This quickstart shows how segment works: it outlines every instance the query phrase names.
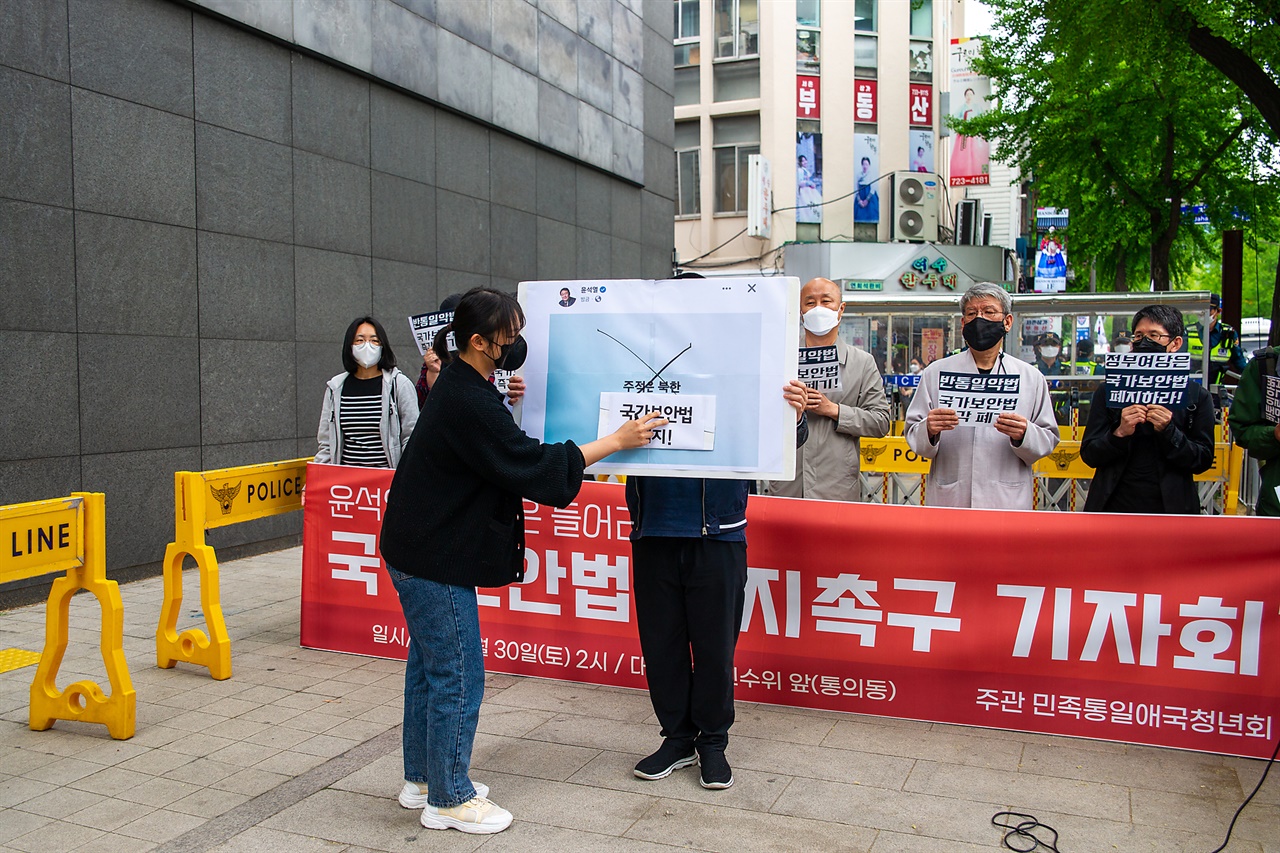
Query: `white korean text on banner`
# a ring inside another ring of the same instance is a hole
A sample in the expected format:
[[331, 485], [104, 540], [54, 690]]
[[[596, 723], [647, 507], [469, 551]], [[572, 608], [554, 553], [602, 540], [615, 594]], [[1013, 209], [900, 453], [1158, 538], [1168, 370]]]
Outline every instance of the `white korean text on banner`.
[[[981, 50], [982, 38], [951, 39], [951, 82], [950, 115], [956, 118], [967, 119], [975, 117], [988, 109], [989, 103], [986, 99], [991, 93], [990, 79], [972, 71], [972, 62]], [[955, 134], [953, 139], [950, 167], [949, 186], [989, 185], [990, 145], [985, 139]]]
[[[1260, 758], [1270, 756], [1280, 719], [1280, 574], [1275, 571], [1274, 520], [1265, 518], [1019, 512], [860, 504], [752, 496], [748, 507], [750, 556], [743, 623], [735, 657], [735, 694], [739, 700], [1180, 748]], [[622, 485], [587, 482], [573, 504], [562, 510], [526, 502], [526, 573], [523, 583], [479, 591], [483, 664], [490, 671], [643, 689], [646, 685], [631, 596], [629, 525]], [[378, 554], [382, 505], [393, 471], [311, 464], [307, 474], [300, 637], [302, 646], [405, 660], [409, 640], [397, 596]], [[1120, 575], [1108, 560], [1062, 560], [1062, 542], [1087, 542], [1101, 554], [1128, 553], [1136, 542], [1214, 542], [1214, 570], [1206, 573], [1203, 551], [1173, 548], [1163, 559], [1131, 561]], [[903, 560], [904, 542], [923, 558]]]
[[1109, 353], [1104, 356], [1106, 374], [1107, 404], [1108, 408], [1121, 408], [1132, 405], [1157, 405], [1171, 409], [1186, 408], [1193, 400], [1193, 390], [1198, 387], [1191, 382], [1191, 353], [1129, 353]]
[[443, 311], [409, 316], [409, 321], [415, 342], [419, 350], [420, 355], [425, 355], [426, 350], [431, 347], [437, 332], [446, 325], [452, 321], [453, 311]]
[[798, 132], [796, 136], [796, 223], [822, 223], [822, 133]]
[[808, 347], [800, 349], [799, 356], [798, 379], [808, 387], [828, 394], [842, 390], [842, 380], [837, 347], [832, 345], [823, 347]]
[[[543, 441], [585, 443], [599, 438], [604, 393], [643, 393], [667, 395], [675, 406], [687, 394], [715, 399], [705, 429], [715, 433], [714, 445], [695, 448], [654, 445], [617, 453], [589, 468], [590, 473], [784, 479], [794, 477], [796, 414], [783, 398], [783, 387], [796, 373], [799, 321], [799, 282], [795, 277], [522, 282], [518, 294], [527, 320], [523, 334], [528, 343], [528, 356], [522, 371], [528, 386], [517, 414], [526, 433]], [[558, 292], [567, 287], [577, 300], [572, 308], [561, 307]]]
[[880, 205], [878, 193], [879, 166], [880, 166], [878, 134], [856, 133], [854, 137], [854, 149], [856, 188], [854, 203], [854, 222], [878, 223], [880, 219]]
[[993, 425], [1001, 412], [1014, 412], [1017, 407], [1021, 377], [1016, 374], [978, 374], [942, 372], [939, 377], [939, 386], [937, 407], [954, 410], [962, 425]]
[[1263, 389], [1263, 418], [1273, 424], [1280, 423], [1280, 377], [1274, 376], [1263, 376], [1264, 382]]

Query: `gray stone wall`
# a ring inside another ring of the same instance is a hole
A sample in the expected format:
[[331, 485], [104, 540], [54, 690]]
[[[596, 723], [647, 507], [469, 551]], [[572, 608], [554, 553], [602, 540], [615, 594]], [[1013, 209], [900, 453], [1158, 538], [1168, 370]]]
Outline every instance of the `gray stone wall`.
[[[385, 76], [410, 89], [374, 50], [371, 71], [361, 74], [186, 5], [162, 0], [5, 0], [0, 6], [0, 339], [0, 385], [10, 393], [0, 426], [0, 505], [57, 496], [80, 489], [107, 493], [108, 565], [113, 569], [156, 563], [172, 533], [173, 473], [313, 454], [323, 381], [340, 370], [340, 338], [351, 318], [371, 311], [385, 323], [402, 366], [416, 379], [418, 359], [404, 317], [434, 307], [443, 295], [481, 284], [512, 290], [521, 278], [666, 277], [672, 242], [670, 3], [483, 1], [488, 30], [456, 18], [471, 2], [405, 0], [379, 13], [412, 14], [435, 25], [439, 45], [454, 30], [496, 70], [509, 41], [529, 40], [528, 21], [550, 19], [581, 36], [586, 8], [634, 16], [639, 23], [640, 74], [643, 185], [594, 168], [573, 152], [531, 142], [527, 126], [504, 131], [500, 111], [480, 121], [379, 82]], [[213, 532], [215, 546], [240, 546], [298, 534], [296, 514]], [[578, 54], [576, 89], [556, 89], [582, 110], [607, 92]], [[440, 81], [458, 69], [440, 46], [437, 61], [410, 68], [416, 79]], [[363, 6], [360, 0], [297, 2], [311, 11]], [[266, 9], [276, 4], [209, 1], [224, 11]], [[529, 64], [526, 49], [508, 59]]]

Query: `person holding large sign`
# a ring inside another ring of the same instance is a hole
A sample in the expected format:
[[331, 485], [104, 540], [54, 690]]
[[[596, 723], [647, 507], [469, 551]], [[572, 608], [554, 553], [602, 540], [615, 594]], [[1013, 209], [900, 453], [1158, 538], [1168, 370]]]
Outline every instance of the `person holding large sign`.
[[476, 586], [503, 586], [524, 578], [524, 524], [522, 498], [561, 508], [569, 506], [581, 487], [585, 467], [617, 451], [645, 446], [666, 420], [654, 413], [629, 421], [613, 433], [587, 443], [544, 444], [526, 435], [515, 423], [490, 379], [496, 368], [518, 369], [509, 356], [520, 349], [524, 315], [513, 296], [483, 287], [467, 292], [432, 345], [443, 356], [452, 338], [458, 351], [432, 388], [388, 492], [380, 547], [410, 632], [404, 699], [403, 754], [406, 781], [398, 799], [405, 808], [422, 808], [423, 827], [485, 834], [501, 831], [511, 823], [512, 815], [486, 798], [487, 789], [473, 785], [468, 774], [484, 684]]
[[1280, 369], [1280, 348], [1272, 347], [1257, 352], [1242, 374], [1230, 413], [1230, 422], [1235, 442], [1246, 450], [1261, 466], [1261, 488], [1255, 511], [1260, 516], [1280, 516]]
[[889, 433], [890, 415], [882, 378], [871, 355], [840, 340], [838, 330], [845, 309], [839, 285], [826, 278], [814, 278], [801, 289], [801, 307], [805, 341], [800, 360], [800, 378], [807, 386], [807, 412], [809, 416], [809, 439], [797, 452], [797, 474], [791, 481], [766, 481], [765, 492], [772, 495], [829, 500], [854, 501], [860, 500], [860, 436], [880, 438]]
[[1184, 325], [1179, 311], [1164, 305], [1150, 305], [1136, 312], [1133, 322], [1133, 352], [1109, 355], [1106, 360], [1106, 383], [1094, 393], [1081, 446], [1081, 460], [1096, 469], [1083, 510], [1091, 512], [1199, 514], [1200, 502], [1193, 475], [1211, 468], [1214, 458], [1214, 408], [1208, 390], [1190, 382], [1191, 357], [1178, 351], [1183, 343]]
[[1003, 340], [1013, 324], [1011, 296], [997, 284], [980, 282], [961, 294], [962, 334], [969, 348], [925, 366], [907, 413], [905, 434], [912, 451], [932, 461], [926, 484], [926, 504], [933, 506], [1014, 509], [1033, 509], [1033, 464], [1054, 450], [1060, 439], [1045, 378], [1031, 365], [1003, 351]]

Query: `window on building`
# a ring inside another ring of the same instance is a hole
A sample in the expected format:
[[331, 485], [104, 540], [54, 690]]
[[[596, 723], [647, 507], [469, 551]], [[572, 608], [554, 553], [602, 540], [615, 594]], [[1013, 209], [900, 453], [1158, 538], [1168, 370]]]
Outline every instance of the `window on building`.
[[909, 77], [911, 82], [928, 83], [933, 82], [933, 43], [928, 41], [911, 41], [909, 45]]
[[933, 38], [933, 15], [932, 0], [912, 0], [910, 18], [910, 36], [918, 38]]
[[675, 0], [675, 22], [674, 37], [675, 67], [679, 68], [698, 64], [700, 60], [700, 39], [699, 0]]
[[748, 156], [760, 153], [760, 120], [757, 115], [713, 118], [714, 172], [716, 184], [716, 213], [742, 214], [746, 212], [748, 189]]
[[820, 38], [820, 33], [812, 29], [798, 29], [796, 43], [797, 65], [797, 72], [808, 74], [818, 74], [820, 70], [819, 54]]
[[676, 106], [694, 105], [700, 103], [701, 99], [700, 90], [700, 68], [697, 64], [676, 69], [674, 73], [674, 102]]
[[692, 217], [700, 215], [700, 123], [696, 121], [676, 122], [675, 129], [676, 184], [676, 217]]
[[759, 56], [759, 19], [758, 0], [716, 0], [714, 9], [716, 46], [715, 58], [720, 59], [735, 59]]
[[820, 4], [819, 0], [797, 0], [797, 26], [804, 28], [816, 28], [821, 25], [820, 16]]
[[858, 77], [869, 78], [876, 78], [878, 65], [877, 39], [873, 36], [863, 36], [859, 35], [854, 38], [854, 61], [855, 73]]
[[877, 22], [876, 18], [877, 6], [877, 0], [854, 0], [855, 31], [862, 32], [877, 32]]
[[717, 63], [713, 69], [713, 101], [720, 102], [757, 98], [761, 96], [760, 75], [760, 62], [758, 58], [745, 61]]

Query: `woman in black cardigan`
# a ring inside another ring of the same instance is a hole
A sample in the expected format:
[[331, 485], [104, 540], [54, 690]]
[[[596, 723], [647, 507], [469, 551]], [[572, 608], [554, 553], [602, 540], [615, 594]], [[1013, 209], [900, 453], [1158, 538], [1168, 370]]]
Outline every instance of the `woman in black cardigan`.
[[516, 369], [524, 362], [523, 312], [513, 296], [481, 287], [467, 293], [456, 308], [453, 322], [436, 335], [433, 347], [444, 358], [451, 338], [459, 351], [433, 385], [391, 485], [381, 535], [381, 550], [402, 605], [410, 635], [404, 703], [403, 748], [406, 781], [398, 799], [405, 808], [422, 808], [421, 825], [433, 829], [455, 828], [470, 833], [496, 833], [510, 825], [512, 814], [487, 799], [488, 787], [471, 783], [468, 770], [485, 682], [475, 587], [502, 586], [522, 579], [524, 542], [522, 498], [566, 508], [579, 492], [585, 467], [616, 451], [644, 446], [666, 421], [655, 413], [630, 422], [611, 435], [585, 444], [543, 444], [525, 434], [514, 422], [490, 379], [495, 368]]

